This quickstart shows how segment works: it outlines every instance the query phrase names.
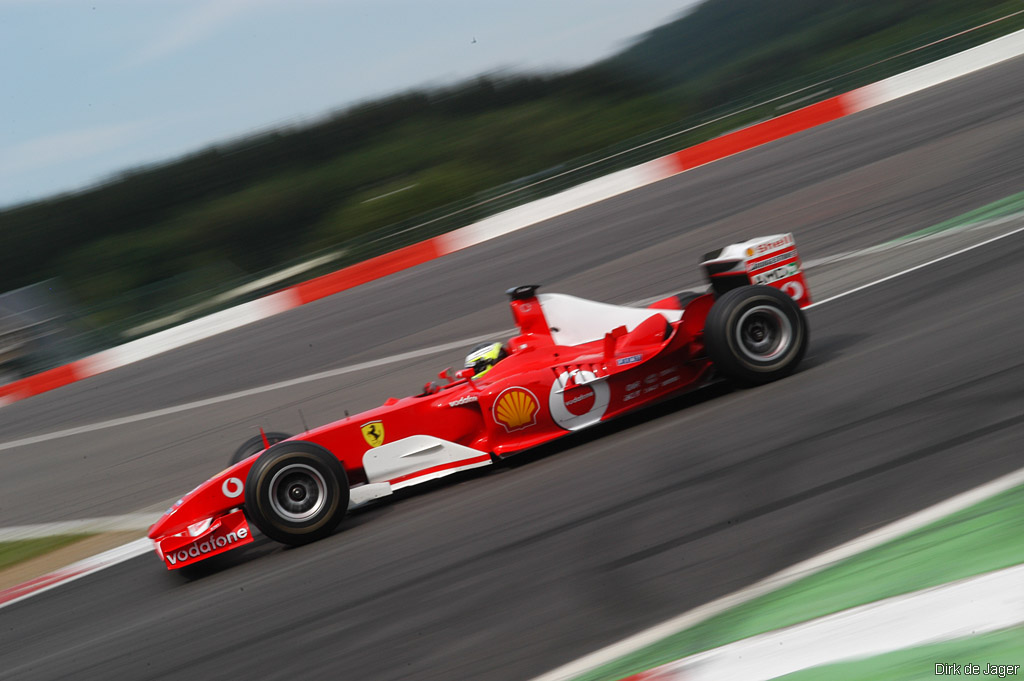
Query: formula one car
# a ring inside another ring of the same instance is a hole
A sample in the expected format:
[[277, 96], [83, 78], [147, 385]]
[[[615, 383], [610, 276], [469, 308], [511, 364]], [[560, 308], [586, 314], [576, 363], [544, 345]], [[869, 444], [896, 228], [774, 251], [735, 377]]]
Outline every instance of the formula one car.
[[474, 353], [470, 366], [456, 373], [443, 372], [444, 385], [429, 384], [419, 395], [387, 400], [383, 406], [292, 436], [262, 433], [239, 447], [231, 466], [184, 496], [148, 531], [157, 553], [170, 570], [183, 567], [254, 541], [250, 522], [271, 539], [296, 546], [331, 535], [349, 509], [386, 496], [399, 489], [490, 463], [721, 378], [745, 385], [762, 384], [793, 373], [805, 353], [809, 337], [802, 309], [812, 302], [791, 234], [749, 240], [708, 254], [700, 265], [710, 284], [709, 292], [674, 295], [644, 308], [612, 305], [559, 294], [537, 293], [538, 286], [520, 286], [509, 290], [511, 311], [520, 333], [504, 344]]

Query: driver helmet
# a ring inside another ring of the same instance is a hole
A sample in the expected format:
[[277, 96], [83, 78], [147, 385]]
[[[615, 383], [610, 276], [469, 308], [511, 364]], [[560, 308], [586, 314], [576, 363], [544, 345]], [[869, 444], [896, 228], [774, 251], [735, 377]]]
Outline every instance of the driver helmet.
[[487, 342], [477, 346], [467, 355], [464, 367], [474, 369], [474, 378], [478, 378], [487, 372], [496, 364], [508, 355], [501, 342]]

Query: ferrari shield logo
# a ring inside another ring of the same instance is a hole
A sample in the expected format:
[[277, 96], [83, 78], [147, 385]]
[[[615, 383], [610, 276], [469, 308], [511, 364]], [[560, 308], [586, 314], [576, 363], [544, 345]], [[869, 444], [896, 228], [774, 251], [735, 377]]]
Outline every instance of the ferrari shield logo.
[[384, 443], [385, 435], [384, 427], [382, 421], [377, 420], [361, 425], [361, 431], [366, 442], [372, 447], [377, 447]]

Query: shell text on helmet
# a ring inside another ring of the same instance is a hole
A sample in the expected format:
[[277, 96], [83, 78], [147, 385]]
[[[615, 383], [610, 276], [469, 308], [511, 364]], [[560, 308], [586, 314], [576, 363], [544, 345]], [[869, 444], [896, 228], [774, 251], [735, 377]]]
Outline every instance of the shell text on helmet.
[[504, 426], [507, 432], [523, 429], [535, 425], [539, 404], [537, 399], [532, 392], [523, 388], [513, 387], [503, 391], [494, 402], [493, 411], [494, 420]]

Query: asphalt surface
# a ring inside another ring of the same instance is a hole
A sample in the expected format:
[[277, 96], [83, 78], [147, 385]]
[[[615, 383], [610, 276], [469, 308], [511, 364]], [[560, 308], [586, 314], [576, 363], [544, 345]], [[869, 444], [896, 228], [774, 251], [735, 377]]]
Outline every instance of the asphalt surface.
[[[264, 540], [187, 580], [147, 555], [0, 611], [0, 678], [283, 678], [306, 674], [364, 679], [525, 679], [1021, 465], [1024, 410], [1020, 276], [1024, 237], [1019, 234], [809, 311], [813, 342], [803, 370], [783, 382], [750, 391], [713, 390], [663, 406], [521, 459], [516, 465], [474, 473], [356, 514], [331, 539], [288, 551]], [[212, 396], [508, 327], [500, 291], [514, 283], [545, 282], [550, 289], [623, 303], [694, 283], [699, 254], [745, 236], [793, 230], [805, 260], [869, 246], [949, 218], [1019, 190], [1024, 171], [1024, 63], [1017, 61], [692, 172], [243, 329], [0, 410], [0, 442]], [[130, 512], [174, 497], [222, 467], [233, 446], [260, 425], [286, 431], [379, 403], [386, 395], [412, 391], [461, 353], [452, 351], [60, 439], [0, 450], [0, 525]], [[843, 274], [844, 286], [896, 271], [900, 258], [887, 258], [884, 272], [869, 262]], [[810, 281], [814, 292], [837, 290], [833, 271], [823, 267]]]

